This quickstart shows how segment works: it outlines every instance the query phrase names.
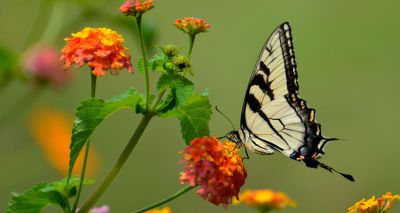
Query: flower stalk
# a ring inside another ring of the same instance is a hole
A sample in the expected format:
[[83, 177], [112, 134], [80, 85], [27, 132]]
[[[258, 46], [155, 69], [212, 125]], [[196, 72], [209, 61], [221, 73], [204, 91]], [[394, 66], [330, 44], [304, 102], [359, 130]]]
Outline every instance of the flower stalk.
[[88, 199], [78, 211], [78, 213], [84, 213], [88, 212], [102, 195], [112, 182], [123, 166], [132, 152], [141, 136], [154, 115], [150, 114], [145, 114], [143, 117], [134, 133], [126, 146], [116, 162], [113, 166], [109, 173], [108, 173]]
[[[86, 169], [90, 146], [90, 141], [89, 139], [86, 145], [85, 154], [84, 156], [82, 168], [80, 181], [78, 189], [77, 196], [74, 203], [73, 207], [72, 212], [76, 212], [77, 207], [79, 202], [80, 197], [85, 176]], [[96, 90], [97, 76], [90, 74], [91, 78], [91, 98], [95, 98], [96, 92]]]
[[158, 202], [142, 208], [137, 210], [131, 213], [139, 213], [147, 211], [160, 206], [173, 200], [181, 196], [192, 189], [196, 187], [197, 186], [192, 186], [188, 185], [186, 186], [177, 192], [170, 196]]
[[150, 104], [149, 96], [150, 98], [149, 90], [150, 84], [149, 79], [149, 75], [147, 62], [147, 58], [145, 46], [143, 37], [142, 28], [142, 15], [138, 15], [140, 16], [136, 17], [137, 23], [137, 29], [138, 31], [141, 48], [142, 55], [144, 64], [145, 77], [146, 83], [146, 110], [149, 110]]

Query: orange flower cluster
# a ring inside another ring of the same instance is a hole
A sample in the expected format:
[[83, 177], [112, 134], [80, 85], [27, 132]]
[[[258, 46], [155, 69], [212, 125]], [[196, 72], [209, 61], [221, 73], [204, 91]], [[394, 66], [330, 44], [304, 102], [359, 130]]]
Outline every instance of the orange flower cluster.
[[347, 213], [359, 213], [357, 212], [366, 213], [384, 213], [388, 211], [392, 205], [394, 199], [400, 200], [400, 195], [398, 194], [394, 195], [393, 196], [391, 192], [388, 192], [377, 199], [376, 200], [374, 195], [369, 199], [368, 200], [364, 199], [361, 200], [355, 204], [351, 207], [347, 209]]
[[242, 161], [242, 157], [238, 154], [239, 150], [237, 149], [235, 143], [226, 141], [224, 144], [220, 143], [215, 137], [203, 137], [193, 139], [188, 147], [181, 152], [184, 156], [181, 162], [186, 162], [185, 172], [181, 173], [180, 180], [183, 185], [186, 181], [193, 187], [199, 184], [200, 188], [196, 192], [203, 198], [216, 205], [221, 204], [225, 206], [231, 203], [233, 196], [237, 198], [241, 187], [245, 182], [247, 174]]
[[244, 192], [239, 195], [239, 200], [234, 202], [237, 204], [243, 202], [249, 206], [252, 207], [256, 208], [261, 210], [261, 212], [266, 212], [270, 210], [279, 210], [289, 206], [291, 207], [295, 207], [297, 205], [295, 201], [291, 200], [287, 195], [281, 192], [277, 192], [269, 189], [263, 189], [259, 190], [248, 190]]
[[69, 69], [72, 63], [79, 67], [87, 63], [92, 70], [92, 74], [98, 77], [105, 75], [105, 71], [110, 69], [112, 74], [118, 74], [118, 70], [125, 68], [131, 73], [133, 73], [133, 69], [130, 61], [130, 57], [124, 52], [128, 49], [121, 44], [125, 41], [122, 36], [113, 30], [106, 28], [90, 28], [88, 27], [77, 33], [73, 33], [71, 38], [64, 38], [67, 42], [66, 46], [62, 50], [62, 59], [64, 62], [64, 69]]
[[172, 213], [172, 210], [168, 207], [163, 207], [165, 208], [155, 209], [150, 210], [143, 212], [146, 213]]
[[128, 0], [123, 4], [119, 8], [121, 12], [127, 15], [131, 15], [137, 17], [138, 17], [147, 11], [153, 8], [153, 0], [147, 0], [143, 2], [140, 1], [142, 0]]
[[179, 29], [183, 31], [185, 33], [191, 36], [193, 36], [197, 34], [202, 32], [206, 32], [211, 26], [202, 19], [195, 18], [191, 17], [186, 17], [183, 19], [177, 19], [175, 22], [175, 26]]

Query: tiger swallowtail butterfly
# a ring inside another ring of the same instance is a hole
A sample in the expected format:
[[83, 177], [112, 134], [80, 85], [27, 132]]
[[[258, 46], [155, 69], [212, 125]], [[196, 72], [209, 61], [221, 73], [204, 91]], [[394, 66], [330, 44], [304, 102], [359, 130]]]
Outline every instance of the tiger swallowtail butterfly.
[[233, 131], [227, 134], [225, 137], [239, 144], [244, 144], [245, 148], [253, 151], [259, 154], [272, 154], [277, 150], [292, 159], [305, 162], [306, 166], [313, 168], [321, 167], [331, 172], [336, 172], [351, 181], [355, 181], [351, 175], [342, 173], [325, 164], [322, 163], [317, 160], [324, 152], [324, 148], [328, 141], [338, 140], [334, 138], [327, 138], [322, 135], [321, 126], [315, 119], [315, 109], [309, 108], [304, 100], [299, 97], [299, 86], [297, 80], [298, 76], [291, 31], [290, 23], [285, 22], [275, 29], [266, 42], [263, 47], [251, 76], [246, 92], [242, 109], [240, 125], [240, 131]]

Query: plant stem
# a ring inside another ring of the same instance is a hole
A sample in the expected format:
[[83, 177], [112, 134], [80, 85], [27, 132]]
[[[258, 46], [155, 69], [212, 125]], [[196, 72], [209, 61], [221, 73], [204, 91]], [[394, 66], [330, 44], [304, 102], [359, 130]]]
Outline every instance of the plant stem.
[[181, 196], [182, 195], [194, 188], [194, 187], [193, 187], [189, 185], [186, 186], [174, 194], [158, 202], [148, 206], [135, 211], [132, 213], [141, 213], [148, 210], [158, 207]]
[[56, 37], [58, 33], [59, 32], [60, 32], [64, 25], [65, 20], [64, 20], [67, 14], [66, 11], [66, 3], [62, 1], [54, 1], [53, 9], [52, 10], [49, 18], [47, 19], [49, 20], [46, 27], [41, 36], [39, 42], [48, 43], [52, 43]]
[[[74, 203], [72, 211], [73, 213], [76, 212], [76, 209], [78, 205], [81, 193], [84, 180], [87, 163], [88, 156], [90, 147], [90, 140], [88, 140], [86, 146], [86, 148], [83, 163], [81, 172], [81, 176], [79, 186], [77, 193], [77, 196]], [[91, 73], [90, 72], [91, 80], [91, 97], [94, 98], [95, 98], [96, 92], [96, 87], [97, 77]]]
[[188, 56], [189, 60], [190, 60], [194, 44], [195, 38], [196, 35], [190, 35], [189, 38], [190, 38], [189, 41], [190, 42]]
[[10, 120], [15, 116], [22, 112], [39, 97], [43, 90], [43, 88], [34, 88], [32, 92], [29, 92], [15, 103], [10, 109], [6, 111], [6, 113], [1, 115], [0, 118], [0, 130], [5, 125], [9, 125]]
[[95, 204], [109, 186], [121, 169], [127, 160], [137, 143], [150, 121], [154, 115], [147, 113], [142, 118], [136, 130], [116, 162], [110, 171], [106, 176], [101, 182], [94, 192], [92, 193], [88, 199], [78, 211], [78, 213], [85, 213], [89, 211], [91, 207]]
[[96, 93], [96, 89], [97, 77], [95, 75], [91, 74], [91, 97], [94, 98], [95, 98]]
[[149, 96], [150, 98], [149, 89], [150, 85], [149, 80], [149, 75], [147, 61], [146, 51], [143, 37], [142, 30], [142, 15], [138, 15], [140, 16], [136, 17], [139, 37], [141, 47], [142, 55], [144, 63], [144, 67], [146, 82], [146, 111], [148, 111], [150, 106], [150, 105]]
[[85, 153], [82, 167], [80, 180], [79, 187], [77, 192], [77, 196], [74, 203], [73, 207], [72, 212], [76, 212], [76, 209], [78, 205], [81, 193], [84, 180], [86, 168], [88, 155], [89, 153], [90, 144], [90, 140], [89, 139], [86, 145]]

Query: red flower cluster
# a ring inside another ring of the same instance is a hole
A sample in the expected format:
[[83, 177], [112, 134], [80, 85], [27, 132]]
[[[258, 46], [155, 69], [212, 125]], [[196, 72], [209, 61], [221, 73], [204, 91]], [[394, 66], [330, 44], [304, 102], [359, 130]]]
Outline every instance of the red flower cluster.
[[238, 153], [240, 150], [236, 149], [236, 143], [226, 141], [224, 144], [220, 143], [215, 137], [205, 137], [201, 138], [195, 138], [187, 148], [182, 151], [184, 156], [181, 162], [186, 162], [185, 172], [181, 173], [180, 180], [183, 185], [186, 181], [192, 186], [200, 185], [200, 189], [196, 192], [203, 198], [216, 205], [222, 204], [225, 206], [231, 203], [233, 196], [237, 198], [241, 187], [245, 182], [247, 174], [242, 161], [242, 157]]
[[67, 42], [66, 46], [62, 50], [62, 60], [64, 60], [64, 69], [69, 69], [72, 64], [76, 64], [77, 67], [81, 67], [83, 64], [88, 63], [88, 65], [92, 70], [92, 74], [99, 77], [105, 75], [105, 71], [111, 69], [111, 74], [118, 74], [118, 70], [125, 68], [131, 73], [133, 73], [133, 69], [130, 61], [130, 57], [124, 52], [128, 49], [121, 44], [125, 41], [120, 34], [107, 28], [88, 28], [88, 27], [77, 33], [73, 33], [71, 38], [64, 38]]
[[181, 30], [185, 33], [191, 36], [193, 36], [197, 34], [202, 32], [206, 32], [211, 26], [202, 19], [195, 18], [191, 17], [186, 17], [183, 19], [178, 19], [175, 21], [175, 25], [177, 28]]
[[119, 8], [121, 12], [127, 15], [131, 15], [137, 17], [141, 15], [147, 11], [153, 8], [153, 0], [147, 0], [143, 2], [140, 1], [142, 0], [128, 0], [123, 4]]

